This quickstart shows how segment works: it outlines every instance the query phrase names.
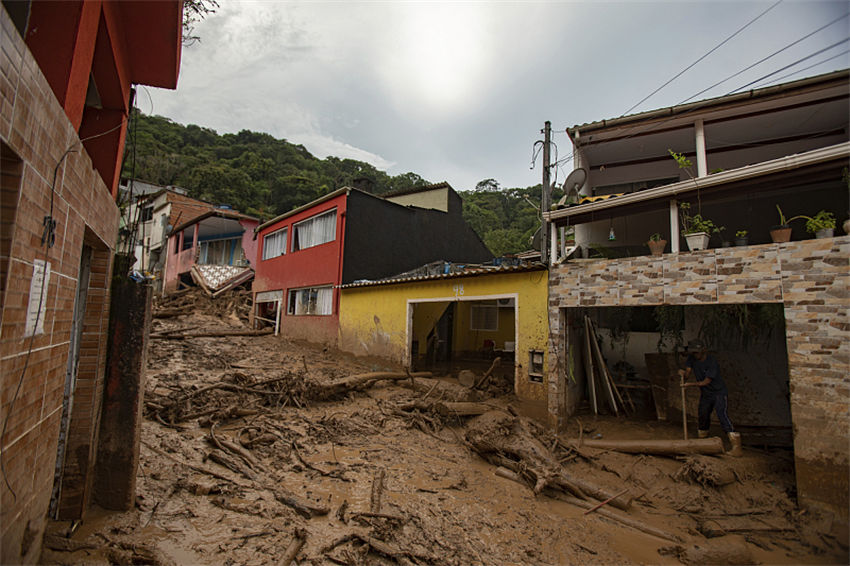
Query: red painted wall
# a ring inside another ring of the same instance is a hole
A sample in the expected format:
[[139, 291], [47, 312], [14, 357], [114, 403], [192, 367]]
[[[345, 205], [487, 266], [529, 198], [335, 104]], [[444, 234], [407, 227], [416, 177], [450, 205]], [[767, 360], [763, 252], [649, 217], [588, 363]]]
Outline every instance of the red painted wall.
[[[253, 288], [254, 293], [271, 290], [284, 290], [284, 305], [281, 320], [281, 331], [285, 336], [319, 342], [336, 343], [338, 321], [339, 289], [334, 287], [333, 316], [295, 316], [287, 314], [286, 303], [290, 289], [328, 285], [338, 286], [341, 278], [341, 263], [344, 246], [344, 233], [347, 199], [347, 195], [343, 194], [263, 228], [258, 235], [256, 272]], [[337, 210], [336, 227], [336, 237], [334, 241], [298, 251], [292, 252], [293, 224], [333, 209]], [[262, 260], [264, 237], [285, 227], [288, 229], [286, 254], [266, 260]]]

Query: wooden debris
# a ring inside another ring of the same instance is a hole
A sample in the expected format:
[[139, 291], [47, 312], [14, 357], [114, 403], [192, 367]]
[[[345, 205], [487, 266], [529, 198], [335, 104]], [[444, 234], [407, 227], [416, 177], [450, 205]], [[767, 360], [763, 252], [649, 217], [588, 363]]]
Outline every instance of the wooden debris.
[[623, 490], [618, 494], [607, 499], [599, 503], [593, 507], [584, 512], [584, 515], [586, 515], [593, 512], [614, 500], [616, 498], [626, 494], [629, 490], [628, 488]]
[[370, 500], [370, 513], [375, 514], [380, 513], [381, 507], [381, 498], [383, 490], [383, 484], [386, 472], [384, 468], [380, 468], [375, 474], [373, 479]]
[[636, 454], [673, 455], [694, 454], [720, 454], [724, 451], [722, 441], [718, 436], [704, 439], [676, 440], [606, 440], [600, 439], [583, 441], [582, 446]]
[[[649, 525], [635, 519], [609, 509], [601, 508], [597, 510], [598, 514], [647, 534], [672, 542], [679, 542], [681, 539], [675, 535]], [[557, 494], [556, 498], [586, 509], [591, 509], [594, 505], [591, 503], [566, 494]]]
[[295, 558], [305, 543], [307, 538], [307, 532], [303, 529], [297, 529], [294, 534], [292, 540], [286, 550], [281, 560], [282, 566], [289, 566]]
[[495, 370], [499, 365], [501, 361], [501, 357], [496, 357], [489, 368], [481, 378], [473, 385], [473, 389], [478, 389], [488, 382], [491, 376]]
[[290, 507], [306, 519], [310, 519], [314, 517], [327, 515], [330, 510], [326, 507], [291, 493], [279, 491], [274, 492], [276, 500]]
[[188, 338], [211, 337], [257, 336], [262, 336], [274, 333], [273, 329], [266, 328], [259, 330], [238, 330], [203, 331], [179, 333], [153, 333], [149, 335], [151, 339], [183, 340]]

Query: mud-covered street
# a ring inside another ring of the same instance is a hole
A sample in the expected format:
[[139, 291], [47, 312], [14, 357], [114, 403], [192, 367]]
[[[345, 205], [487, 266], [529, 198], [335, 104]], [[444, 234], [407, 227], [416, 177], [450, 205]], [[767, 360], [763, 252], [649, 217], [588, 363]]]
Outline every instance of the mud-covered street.
[[244, 297], [234, 293], [212, 301], [199, 295], [157, 307], [168, 317], [154, 319], [150, 343], [136, 505], [130, 512], [116, 513], [94, 509], [82, 524], [52, 523], [44, 540], [43, 564], [408, 564], [423, 565], [508, 564], [811, 564], [847, 562], [847, 542], [832, 534], [832, 517], [801, 513], [794, 502], [793, 457], [787, 452], [747, 447], [741, 459], [726, 455], [660, 456], [621, 453], [583, 446], [584, 439], [680, 439], [682, 426], [653, 420], [584, 416], [574, 418], [565, 434], [555, 437], [495, 379], [478, 379], [478, 388], [461, 385], [455, 376], [407, 375], [402, 369], [273, 336], [180, 337], [185, 333], [246, 331]]

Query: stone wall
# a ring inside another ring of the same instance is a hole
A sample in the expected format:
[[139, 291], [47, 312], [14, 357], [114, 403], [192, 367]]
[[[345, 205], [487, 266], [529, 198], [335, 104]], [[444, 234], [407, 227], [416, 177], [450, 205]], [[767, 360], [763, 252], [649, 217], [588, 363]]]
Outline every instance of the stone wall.
[[[850, 502], [850, 329], [850, 235], [834, 238], [805, 240], [778, 244], [712, 249], [695, 252], [612, 260], [577, 260], [552, 268], [550, 275], [549, 321], [552, 335], [550, 355], [561, 358], [570, 338], [569, 309], [578, 307], [758, 303], [782, 303], [784, 308], [798, 491], [801, 502], [828, 507], [846, 519]], [[549, 381], [549, 414], [551, 426], [562, 429], [575, 403], [576, 389], [568, 389], [563, 369], [568, 363], [556, 363]]]
[[[0, 564], [32, 563], [38, 559], [54, 478], [73, 315], [84, 244], [91, 248], [91, 275], [81, 322], [79, 369], [72, 413], [68, 429], [64, 485], [57, 508], [68, 517], [79, 517], [89, 498], [103, 380], [113, 246], [117, 236], [118, 210], [100, 175], [95, 172], [77, 134], [4, 8], [0, 8], [0, 137], [4, 167], [2, 189], [3, 224], [0, 267], [4, 268], [0, 317], [0, 420], [5, 428], [0, 443], [4, 474], [0, 482], [0, 538]], [[50, 264], [50, 276], [44, 299], [43, 333], [25, 336], [25, 326], [35, 259]], [[43, 218], [51, 214], [56, 221], [54, 247], [42, 246]]]

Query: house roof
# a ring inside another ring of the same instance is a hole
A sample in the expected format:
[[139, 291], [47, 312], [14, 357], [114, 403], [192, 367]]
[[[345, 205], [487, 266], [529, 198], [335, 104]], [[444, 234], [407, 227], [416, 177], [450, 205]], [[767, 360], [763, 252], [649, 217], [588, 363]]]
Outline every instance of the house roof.
[[373, 281], [360, 281], [339, 286], [342, 289], [378, 286], [436, 280], [453, 279], [465, 277], [472, 277], [510, 273], [515, 273], [547, 270], [546, 266], [539, 263], [533, 263], [517, 266], [476, 266], [472, 268], [461, 271], [445, 274], [399, 277]]
[[255, 217], [243, 214], [233, 210], [216, 208], [203, 213], [196, 217], [181, 224], [173, 229], [171, 233], [175, 233], [186, 228], [190, 225], [199, 223], [208, 218], [219, 218], [235, 220], [246, 220], [259, 222], [259, 219]]
[[700, 110], [711, 110], [720, 107], [752, 102], [761, 99], [788, 95], [797, 91], [822, 88], [831, 84], [837, 84], [846, 83], [850, 77], [850, 70], [845, 69], [829, 73], [781, 84], [713, 98], [647, 111], [620, 117], [591, 122], [567, 128], [567, 132], [571, 138], [576, 139], [577, 134], [583, 136], [596, 131], [664, 118], [670, 118], [687, 114]]

